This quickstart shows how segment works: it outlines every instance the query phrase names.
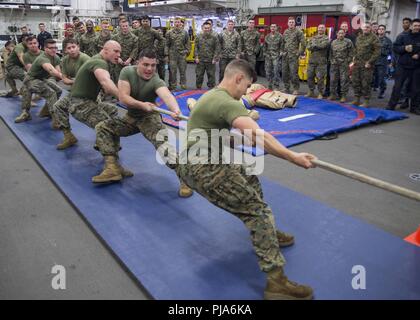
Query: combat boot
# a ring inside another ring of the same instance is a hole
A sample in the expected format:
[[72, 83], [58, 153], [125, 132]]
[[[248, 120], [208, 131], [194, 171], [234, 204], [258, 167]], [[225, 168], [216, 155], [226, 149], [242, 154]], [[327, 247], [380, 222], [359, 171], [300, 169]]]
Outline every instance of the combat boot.
[[187, 186], [184, 182], [180, 181], [180, 186], [178, 194], [180, 196], [178, 197], [187, 198], [193, 195], [193, 190]]
[[182, 90], [187, 90], [187, 86], [186, 85], [182, 85], [180, 86]]
[[15, 123], [19, 123], [31, 120], [31, 116], [29, 112], [25, 110], [16, 118], [15, 119]]
[[334, 95], [330, 95], [328, 98], [328, 100], [329, 100], [333, 101], [337, 99], [338, 98]]
[[64, 129], [63, 132], [64, 133], [64, 137], [63, 141], [59, 144], [57, 145], [57, 149], [59, 150], [63, 150], [68, 148], [74, 145], [78, 142], [77, 138], [73, 135], [70, 129]]
[[306, 97], [312, 98], [316, 95], [314, 95], [314, 91], [311, 90], [309, 91], [308, 92], [305, 96]]
[[106, 156], [104, 157], [105, 163], [104, 168], [100, 175], [95, 176], [92, 178], [92, 182], [95, 183], [109, 183], [121, 181], [123, 177], [122, 177], [118, 162], [117, 163], [117, 158], [114, 156]]
[[7, 93], [4, 97], [8, 98], [12, 97], [16, 97], [19, 96], [19, 91], [15, 88], [8, 92]]
[[123, 178], [133, 177], [134, 175], [134, 173], [129, 170], [124, 168], [124, 167], [119, 164], [118, 165], [119, 169], [121, 174]]
[[322, 100], [323, 99], [323, 95], [320, 93], [317, 97], [317, 99]]
[[362, 103], [360, 106], [361, 107], [368, 108], [369, 106], [369, 99], [364, 99], [363, 105]]
[[279, 230], [276, 230], [276, 233], [279, 244], [279, 247], [286, 247], [290, 246], [294, 244], [294, 236], [290, 234], [283, 232]]
[[41, 110], [38, 115], [40, 118], [51, 117], [50, 113], [48, 109], [48, 106], [46, 105], [45, 104]]
[[346, 101], [346, 96], [342, 96], [340, 100], [340, 103], [345, 103]]
[[360, 104], [360, 97], [355, 97], [355, 100], [350, 103], [357, 106], [361, 105]]
[[303, 285], [300, 285], [294, 282], [289, 280], [285, 275], [282, 266], [276, 269], [269, 272], [267, 278], [267, 284], [264, 293], [264, 300], [309, 300], [313, 298], [313, 291], [311, 287]]

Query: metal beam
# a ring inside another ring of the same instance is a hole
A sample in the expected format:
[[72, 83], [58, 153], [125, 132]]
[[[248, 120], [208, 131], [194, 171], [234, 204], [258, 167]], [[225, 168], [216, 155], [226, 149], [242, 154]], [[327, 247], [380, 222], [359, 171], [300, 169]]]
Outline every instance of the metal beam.
[[338, 4], [336, 5], [325, 5], [303, 6], [298, 6], [276, 7], [266, 7], [258, 8], [258, 14], [280, 14], [284, 13], [291, 14], [298, 13], [296, 14], [309, 13], [343, 13], [344, 4]]

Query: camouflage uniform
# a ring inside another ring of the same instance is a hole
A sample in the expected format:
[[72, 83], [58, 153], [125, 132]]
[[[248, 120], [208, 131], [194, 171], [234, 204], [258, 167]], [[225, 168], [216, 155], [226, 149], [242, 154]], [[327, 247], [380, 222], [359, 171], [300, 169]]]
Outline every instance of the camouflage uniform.
[[280, 51], [283, 39], [280, 33], [276, 32], [275, 31], [274, 35], [270, 33], [265, 37], [264, 46], [265, 65], [266, 77], [269, 83], [269, 87], [272, 89], [274, 84], [275, 87], [279, 87], [279, 68], [278, 70], [279, 65]]
[[[371, 88], [375, 61], [379, 58], [380, 54], [380, 43], [377, 36], [372, 33], [366, 35], [362, 34], [357, 38], [356, 43], [354, 59], [354, 68], [352, 74], [352, 82], [353, 86], [354, 94], [356, 98], [364, 97], [365, 99], [369, 100], [371, 95]], [[371, 67], [369, 68], [365, 68], [365, 63], [370, 63]]]
[[188, 54], [191, 50], [191, 46], [189, 37], [188, 32], [182, 29], [178, 29], [174, 28], [167, 33], [166, 37], [165, 56], [169, 56], [169, 65], [170, 69], [169, 72], [169, 88], [172, 90], [176, 88], [177, 84], [177, 71], [179, 68], [180, 78], [180, 84], [182, 88], [186, 88], [186, 66], [187, 68], [186, 58]]
[[[151, 112], [139, 117], [133, 117], [127, 114], [122, 118], [112, 118], [98, 123], [95, 128], [96, 132], [96, 143], [100, 151], [103, 156], [113, 156], [118, 157], [119, 145], [119, 138], [131, 136], [140, 133], [149, 141], [153, 144], [156, 150], [159, 150], [159, 147], [167, 142], [164, 141], [159, 141], [156, 137], [159, 132], [165, 136], [169, 136], [165, 133], [168, 129], [163, 123], [160, 114]], [[168, 160], [167, 165], [170, 169], [175, 169], [175, 164], [171, 164]]]
[[165, 65], [165, 50], [166, 40], [164, 37], [162, 41], [160, 41], [156, 40], [155, 43], [156, 51], [158, 60], [157, 69], [158, 74], [161, 79], [165, 81], [165, 72], [166, 74]]
[[218, 36], [211, 33], [208, 34], [202, 33], [196, 36], [195, 43], [195, 51], [194, 55], [197, 60], [198, 57], [199, 61], [196, 67], [196, 86], [198, 89], [202, 87], [205, 71], [208, 79], [207, 85], [209, 89], [213, 88], [216, 84], [215, 74], [216, 66], [213, 61], [217, 60], [220, 50], [220, 44]]
[[241, 31], [241, 51], [244, 55], [244, 57], [251, 65], [254, 70], [255, 70], [256, 66], [256, 57], [258, 50], [260, 46], [259, 39], [260, 41], [260, 33], [256, 30], [249, 31], [248, 29]]
[[286, 91], [290, 91], [290, 82], [292, 83], [294, 90], [298, 91], [300, 85], [298, 73], [299, 63], [299, 56], [304, 54], [306, 49], [306, 44], [304, 36], [302, 31], [296, 28], [292, 29], [289, 28], [284, 32], [283, 37], [283, 41], [281, 50], [282, 54], [282, 72], [283, 80]]
[[79, 43], [80, 47], [80, 51], [90, 56], [97, 54], [96, 43], [97, 36], [94, 32], [90, 33], [86, 32], [85, 34], [80, 37]]
[[42, 63], [49, 63], [55, 67], [60, 64], [60, 60], [58, 56], [52, 57], [48, 56], [43, 52], [33, 63], [31, 69], [25, 77], [23, 82], [22, 93], [22, 111], [30, 111], [32, 94], [35, 93], [42, 97], [46, 100], [46, 106], [50, 114], [53, 115], [53, 106], [61, 96], [62, 90], [56, 83], [56, 81], [50, 78], [50, 74], [42, 69]]
[[[71, 101], [70, 93], [65, 96], [61, 98], [54, 104], [53, 108], [53, 112], [56, 117], [56, 121], [61, 129], [66, 128], [70, 128], [69, 121], [69, 109]], [[76, 77], [78, 69], [83, 65], [83, 63], [90, 59], [86, 54], [80, 53], [76, 60], [72, 59], [68, 56], [64, 57], [61, 62], [61, 66], [62, 74], [68, 78], [73, 79]]]
[[[132, 58], [132, 63], [134, 63], [138, 56], [138, 39], [135, 35], [130, 32], [126, 34], [119, 33], [111, 36], [111, 39], [118, 42], [121, 46], [121, 59], [125, 62], [128, 58]], [[117, 65], [112, 65], [110, 72], [111, 76], [115, 83], [117, 83], [119, 78], [119, 74], [124, 66], [120, 64], [115, 64]]]
[[142, 27], [138, 29], [137, 28], [137, 32], [136, 36], [138, 37], [138, 53], [140, 53], [143, 49], [148, 48], [153, 48], [156, 52], [156, 42], [159, 46], [162, 41], [163, 43], [163, 37], [158, 31], [153, 29], [149, 27], [148, 28]]
[[[19, 79], [19, 80], [23, 81], [26, 73], [24, 67], [20, 61], [18, 57], [18, 52], [26, 53], [27, 52], [27, 48], [21, 43], [22, 44], [18, 44], [9, 56], [5, 67], [6, 73], [6, 77], [5, 79], [6, 81], [12, 89], [13, 91], [17, 91], [15, 79]], [[19, 46], [18, 50], [15, 49]]]
[[[95, 128], [98, 123], [105, 120], [113, 118], [118, 118], [118, 108], [112, 104], [103, 102], [99, 103], [89, 99], [84, 99], [73, 97], [72, 98], [70, 93], [65, 99], [61, 99], [59, 104], [55, 104], [55, 116], [60, 129], [70, 129], [69, 117], [69, 113], [77, 120], [85, 124], [91, 128]], [[117, 145], [119, 145], [118, 141]]]
[[268, 272], [285, 264], [285, 260], [279, 250], [278, 240], [276, 234], [276, 228], [272, 211], [268, 204], [264, 201], [262, 189], [257, 176], [253, 175], [247, 175], [244, 168], [240, 165], [218, 164], [189, 164], [178, 166], [177, 171], [180, 178], [190, 187], [195, 190], [212, 203], [220, 208], [224, 209], [238, 218], [244, 223], [250, 232], [253, 245], [259, 261], [259, 265], [262, 271]]
[[103, 32], [99, 33], [95, 40], [95, 54], [97, 54], [103, 49], [104, 45], [107, 41], [111, 40], [111, 33], [110, 31], [104, 34]]
[[307, 48], [310, 52], [309, 62], [307, 74], [308, 78], [307, 80], [309, 89], [312, 93], [315, 89], [315, 77], [317, 78], [318, 90], [321, 96], [324, 92], [325, 86], [325, 82], [327, 71], [327, 61], [329, 46], [329, 37], [326, 35], [317, 35], [308, 40]]
[[227, 65], [238, 56], [241, 52], [241, 38], [239, 33], [235, 29], [231, 32], [226, 30], [221, 33], [220, 38], [220, 47], [221, 57], [219, 65], [219, 81], [221, 82], [223, 78], [224, 72]]
[[350, 39], [344, 38], [343, 40], [335, 39], [331, 44], [330, 50], [331, 72], [331, 87], [330, 91], [335, 95], [338, 90], [338, 84], [341, 83], [341, 96], [344, 97], [348, 94], [350, 82], [349, 71], [349, 65], [352, 61], [353, 58], [354, 48], [352, 41]]

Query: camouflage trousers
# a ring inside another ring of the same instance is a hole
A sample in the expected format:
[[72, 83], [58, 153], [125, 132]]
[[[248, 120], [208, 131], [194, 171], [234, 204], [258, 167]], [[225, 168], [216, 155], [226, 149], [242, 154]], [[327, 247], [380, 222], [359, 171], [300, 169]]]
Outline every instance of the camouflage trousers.
[[211, 63], [212, 62], [202, 62], [200, 61], [196, 66], [196, 86], [199, 90], [202, 87], [205, 73], [207, 74], [207, 86], [210, 90], [211, 89], [216, 85], [215, 73], [216, 69], [216, 65]]
[[213, 204], [229, 212], [238, 218], [243, 222], [250, 232], [254, 249], [259, 261], [259, 265], [262, 271], [268, 272], [285, 264], [285, 260], [279, 250], [278, 240], [276, 236], [276, 228], [273, 214], [271, 208], [265, 203], [261, 186], [257, 176], [245, 175], [245, 169], [240, 165], [202, 164], [179, 165], [177, 170], [181, 179], [190, 187], [195, 190]]
[[308, 66], [307, 74], [307, 78], [308, 86], [310, 91], [314, 91], [315, 89], [315, 78], [316, 78], [318, 90], [319, 94], [323, 94], [325, 89], [325, 85], [327, 70], [327, 63], [325, 60], [324, 62], [310, 63]]
[[330, 91], [332, 95], [335, 95], [338, 91], [339, 83], [340, 85], [341, 91], [340, 93], [342, 97], [344, 97], [348, 95], [349, 88], [350, 84], [349, 71], [349, 67], [347, 63], [342, 63], [344, 64], [332, 64], [331, 67], [331, 87]]
[[53, 113], [55, 117], [56, 122], [58, 123], [61, 130], [64, 129], [70, 129], [69, 116], [69, 112], [70, 102], [71, 104], [70, 94], [67, 95], [61, 98], [54, 104], [53, 109]]
[[177, 73], [179, 69], [180, 77], [180, 85], [182, 86], [186, 86], [186, 70], [187, 66], [186, 57], [185, 55], [175, 54], [170, 54], [169, 59], [169, 85], [170, 89], [175, 89], [177, 86]]
[[255, 71], [256, 69], [256, 55], [254, 54], [249, 54], [245, 53], [244, 56], [245, 60], [248, 61], [251, 66]]
[[282, 75], [285, 88], [288, 91], [290, 91], [290, 82], [293, 86], [294, 91], [295, 90], [299, 90], [300, 85], [298, 73], [299, 63], [299, 58], [296, 56], [290, 56], [288, 55], [283, 57], [282, 70]]
[[165, 81], [165, 72], [166, 74], [164, 59], [165, 58], [161, 57], [159, 59], [159, 63], [157, 65], [157, 71], [159, 76], [161, 80]]
[[116, 106], [112, 104], [102, 102], [98, 103], [92, 100], [76, 98], [69, 96], [67, 100], [62, 101], [62, 103], [55, 105], [55, 118], [59, 125], [60, 129], [70, 129], [69, 114], [79, 121], [92, 128], [94, 128], [99, 122], [113, 118], [118, 118], [118, 110]]
[[23, 81], [25, 76], [25, 72], [24, 68], [14, 65], [6, 67], [6, 75], [5, 79], [6, 81], [13, 91], [17, 91], [16, 84], [15, 80], [17, 79]]
[[46, 106], [52, 116], [54, 112], [53, 107], [61, 95], [63, 90], [58, 86], [54, 80], [48, 79], [43, 80], [35, 79], [25, 79], [24, 84], [22, 88], [22, 111], [26, 110], [29, 112], [31, 105], [32, 94], [35, 93], [37, 94], [46, 100]]
[[[158, 150], [168, 140], [158, 141], [157, 137], [158, 133], [162, 134], [162, 137], [168, 137], [166, 126], [163, 123], [160, 114], [156, 113], [149, 113], [144, 116], [137, 118], [133, 118], [127, 114], [122, 118], [116, 118], [108, 119], [97, 124], [95, 128], [97, 139], [96, 143], [99, 150], [103, 156], [118, 156], [119, 144], [116, 144], [120, 137], [125, 137], [134, 135], [140, 133], [150, 142], [154, 145], [155, 149]], [[175, 170], [177, 161], [176, 149], [168, 144], [166, 150], [170, 153], [170, 157], [172, 161], [165, 163], [170, 168]]]
[[220, 83], [223, 79], [224, 74], [226, 67], [231, 61], [235, 59], [236, 58], [221, 58], [219, 64], [219, 81]]
[[280, 80], [279, 69], [279, 59], [266, 56], [265, 59], [265, 66], [266, 78], [269, 83], [270, 86], [274, 86], [273, 85], [278, 88]]
[[366, 99], [370, 99], [371, 95], [371, 89], [374, 69], [373, 67], [369, 68], [365, 68], [364, 63], [355, 63], [352, 73], [352, 81], [353, 89], [355, 97], [363, 97]]

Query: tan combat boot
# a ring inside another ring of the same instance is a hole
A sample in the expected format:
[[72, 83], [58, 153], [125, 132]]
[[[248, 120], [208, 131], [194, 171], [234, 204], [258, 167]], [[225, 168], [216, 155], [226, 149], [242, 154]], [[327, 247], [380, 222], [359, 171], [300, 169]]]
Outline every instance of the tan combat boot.
[[360, 104], [360, 97], [355, 97], [355, 100], [350, 103], [357, 106], [361, 105]]
[[134, 173], [129, 170], [124, 168], [124, 167], [119, 164], [118, 165], [119, 169], [123, 178], [132, 177], [134, 176]]
[[340, 100], [340, 103], [346, 103], [346, 96], [342, 96]]
[[317, 99], [321, 99], [320, 100], [324, 98], [322, 94], [320, 93], [317, 98]]
[[309, 90], [311, 91], [307, 91], [309, 92], [304, 96], [307, 97], [311, 98], [315, 96], [313, 91]]
[[179, 196], [183, 198], [187, 198], [193, 195], [193, 190], [187, 186], [184, 182], [180, 181]]
[[294, 236], [290, 234], [283, 232], [279, 230], [276, 230], [276, 233], [280, 249], [281, 248], [290, 246], [294, 244]]
[[95, 176], [92, 178], [92, 182], [95, 183], [109, 183], [121, 181], [123, 177], [122, 177], [118, 162], [117, 163], [117, 158], [114, 156], [106, 156], [104, 157], [105, 163], [104, 168], [100, 175]]
[[49, 111], [47, 105], [44, 105], [40, 112], [39, 112], [38, 116], [41, 118], [49, 117], [51, 116]]
[[289, 280], [285, 275], [282, 266], [276, 269], [269, 272], [267, 279], [267, 284], [264, 293], [264, 300], [309, 300], [313, 298], [313, 291], [311, 287], [303, 285], [300, 285], [294, 282]]
[[24, 110], [16, 119], [15, 117], [15, 123], [19, 123], [31, 120], [31, 116], [28, 111]]
[[59, 144], [57, 145], [57, 149], [59, 150], [63, 150], [68, 148], [74, 145], [78, 142], [77, 138], [73, 135], [70, 129], [64, 129], [63, 132], [64, 133], [64, 137], [63, 141]]

